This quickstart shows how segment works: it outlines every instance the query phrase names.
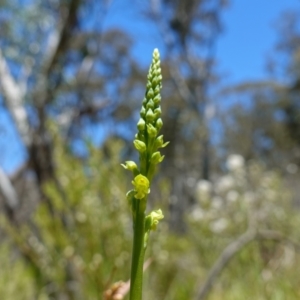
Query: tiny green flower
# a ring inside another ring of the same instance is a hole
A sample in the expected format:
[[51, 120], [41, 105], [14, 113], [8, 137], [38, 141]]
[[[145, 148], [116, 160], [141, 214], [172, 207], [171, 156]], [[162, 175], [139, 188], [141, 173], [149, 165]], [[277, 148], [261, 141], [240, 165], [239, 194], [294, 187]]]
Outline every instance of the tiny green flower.
[[154, 147], [155, 149], [162, 148], [166, 147], [169, 143], [170, 142], [166, 142], [164, 143], [163, 139], [163, 135], [159, 135], [161, 136], [157, 137], [154, 143]]
[[157, 164], [163, 161], [164, 157], [164, 154], [162, 157], [161, 154], [158, 150], [157, 152], [153, 153], [150, 161], [152, 162], [150, 163]]
[[133, 142], [136, 149], [141, 153], [145, 152], [146, 150], [146, 144], [143, 142], [137, 139], [136, 138]]
[[155, 127], [151, 124], [147, 124], [147, 131], [150, 137], [155, 138], [157, 135], [157, 131]]
[[144, 106], [143, 105], [140, 112], [140, 116], [144, 118], [146, 114], [146, 110]]
[[155, 118], [158, 119], [161, 115], [161, 110], [160, 106], [158, 107], [154, 110]]
[[160, 118], [158, 118], [156, 122], [155, 128], [156, 127], [158, 131], [162, 128], [163, 124], [162, 119]]
[[159, 105], [161, 101], [161, 97], [159, 93], [158, 95], [157, 95], [154, 97], [153, 101], [155, 105]]
[[139, 131], [143, 131], [145, 128], [145, 124], [146, 124], [143, 118], [140, 118], [137, 124], [137, 127]]
[[152, 230], [156, 230], [157, 228], [157, 226], [160, 220], [161, 220], [165, 217], [164, 216], [161, 210], [161, 209], [157, 209], [159, 210], [153, 211], [146, 217], [146, 224], [147, 228], [145, 229]]
[[149, 108], [154, 109], [155, 104], [154, 103], [152, 99], [150, 99], [146, 105], [146, 108], [149, 109]]
[[147, 93], [147, 98], [149, 99], [153, 98], [154, 94], [154, 92], [152, 88], [150, 88]]
[[146, 114], [146, 121], [148, 122], [152, 122], [154, 120], [155, 116], [151, 108], [149, 108]]
[[136, 193], [135, 196], [136, 199], [143, 199], [150, 191], [149, 187], [150, 185], [148, 178], [144, 176], [141, 174], [140, 174], [136, 176], [132, 182], [133, 186], [134, 184], [135, 189], [134, 189]]
[[121, 166], [122, 166], [126, 169], [133, 172], [134, 175], [137, 175], [139, 173], [138, 168], [135, 162], [133, 161], [126, 161], [125, 164], [121, 164]]
[[154, 94], [158, 94], [160, 91], [161, 88], [158, 84], [155, 88], [154, 92], [156, 93]]

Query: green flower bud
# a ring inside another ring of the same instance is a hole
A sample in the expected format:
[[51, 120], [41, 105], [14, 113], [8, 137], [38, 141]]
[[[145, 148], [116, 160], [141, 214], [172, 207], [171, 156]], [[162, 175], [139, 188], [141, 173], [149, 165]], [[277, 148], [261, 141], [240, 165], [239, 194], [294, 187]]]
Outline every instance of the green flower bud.
[[154, 96], [154, 92], [152, 88], [150, 88], [147, 93], [147, 99], [149, 100], [153, 98]]
[[156, 122], [155, 126], [158, 132], [159, 130], [160, 132], [161, 127], [162, 129], [163, 123], [161, 118], [158, 118]]
[[155, 118], [155, 116], [152, 110], [153, 109], [148, 109], [147, 114], [146, 112], [146, 117], [145, 117], [147, 122], [153, 122]]
[[157, 137], [154, 143], [155, 148], [157, 148], [157, 149], [161, 147], [162, 146], [164, 142], [163, 139], [163, 135], [161, 135]]
[[133, 161], [126, 161], [125, 164], [120, 164], [126, 169], [132, 171], [138, 170], [136, 163]]
[[143, 118], [144, 118], [146, 114], [146, 110], [144, 106], [143, 105], [140, 112], [140, 116]]
[[155, 105], [159, 105], [161, 101], [161, 97], [159, 93], [158, 95], [156, 95], [153, 99], [153, 101]]
[[138, 199], [143, 199], [146, 195], [150, 193], [149, 185], [150, 185], [148, 178], [144, 176], [141, 174], [140, 174], [136, 176], [132, 182], [135, 188], [134, 190], [135, 192], [135, 198]]
[[155, 95], [159, 94], [160, 93], [160, 89], [161, 89], [159, 85], [157, 85], [154, 90]]
[[153, 52], [153, 57], [157, 60], [159, 60], [160, 56], [159, 52], [157, 48], [155, 48]]
[[151, 157], [150, 162], [153, 164], [157, 164], [163, 161], [163, 160], [165, 156], [163, 155], [162, 157], [161, 154], [158, 150], [157, 152], [153, 153]]
[[135, 139], [133, 142], [135, 147], [138, 151], [138, 152], [142, 153], [146, 151], [146, 144], [143, 142], [139, 140]]
[[154, 143], [154, 145], [155, 149], [162, 148], [166, 147], [169, 143], [169, 142], [164, 143], [163, 139], [163, 135], [159, 135], [161, 136], [157, 137]]
[[151, 124], [147, 124], [147, 131], [149, 135], [151, 138], [155, 138], [157, 135], [157, 131], [155, 127]]
[[160, 78], [158, 77], [161, 76], [161, 69], [159, 66], [155, 69], [154, 73], [156, 77], [157, 75], [159, 81]]
[[137, 124], [137, 127], [139, 131], [143, 131], [145, 128], [146, 123], [145, 122], [143, 118], [140, 118]]
[[154, 109], [154, 103], [152, 99], [150, 99], [146, 105], [146, 109], [151, 109], [149, 108]]
[[146, 217], [146, 229], [147, 231], [152, 230], [156, 230], [159, 222], [161, 220], [165, 217], [164, 216], [162, 213], [161, 209], [157, 209], [159, 210], [153, 211]]
[[161, 108], [159, 107], [154, 110], [155, 119], [158, 119], [161, 115]]
[[154, 76], [153, 80], [152, 81], [152, 88], [155, 88], [156, 86], [160, 86], [160, 81], [158, 76]]

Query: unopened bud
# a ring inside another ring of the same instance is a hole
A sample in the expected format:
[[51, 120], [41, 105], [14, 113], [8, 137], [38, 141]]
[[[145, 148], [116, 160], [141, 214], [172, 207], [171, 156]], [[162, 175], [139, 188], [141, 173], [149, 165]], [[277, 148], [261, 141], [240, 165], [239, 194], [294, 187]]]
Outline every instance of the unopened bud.
[[150, 137], [153, 138], [157, 136], [157, 131], [155, 127], [151, 124], [147, 124], [147, 131]]
[[156, 122], [156, 125], [155, 126], [158, 132], [162, 127], [163, 125], [162, 119], [160, 118], [158, 118]]
[[154, 92], [152, 88], [150, 88], [147, 93], [147, 100], [149, 100], [153, 98], [154, 96]]
[[166, 142], [164, 143], [163, 139], [163, 135], [159, 135], [161, 136], [157, 137], [154, 143], [154, 145], [155, 149], [162, 148], [166, 147], [169, 143], [170, 142]]
[[143, 118], [144, 118], [146, 114], [146, 110], [144, 106], [143, 105], [140, 112], [140, 116]]
[[143, 118], [140, 118], [137, 124], [137, 127], [139, 131], [143, 131], [145, 128], [146, 123], [145, 122]]
[[154, 110], [155, 119], [158, 119], [161, 115], [161, 108], [159, 107]]
[[153, 109], [148, 109], [147, 114], [146, 112], [146, 117], [145, 117], [147, 122], [153, 122], [155, 118], [155, 116], [152, 110]]
[[159, 105], [161, 101], [161, 97], [159, 94], [157, 95], [153, 98], [153, 101], [155, 105]]
[[161, 156], [161, 154], [158, 150], [157, 152], [153, 153], [150, 161], [152, 164], [157, 164], [163, 161], [164, 157], [165, 156]]
[[151, 109], [149, 108], [154, 109], [154, 103], [152, 99], [150, 99], [146, 105], [146, 109]]
[[133, 142], [136, 149], [141, 153], [145, 152], [146, 150], [146, 144], [143, 142], [139, 140], [135, 139]]

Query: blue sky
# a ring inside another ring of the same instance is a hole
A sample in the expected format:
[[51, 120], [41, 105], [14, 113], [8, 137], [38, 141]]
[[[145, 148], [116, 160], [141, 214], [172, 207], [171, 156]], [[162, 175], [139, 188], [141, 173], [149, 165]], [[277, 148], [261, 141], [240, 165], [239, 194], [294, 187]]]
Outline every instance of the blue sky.
[[[227, 77], [230, 82], [236, 82], [266, 78], [268, 75], [266, 71], [266, 58], [273, 50], [277, 40], [278, 34], [275, 29], [276, 22], [284, 11], [300, 9], [300, 0], [229, 0], [230, 4], [224, 11], [221, 16], [224, 29], [218, 40], [216, 57], [218, 64], [218, 70]], [[134, 53], [140, 60], [143, 64], [148, 65], [150, 60], [153, 48], [162, 46], [163, 44], [155, 30], [150, 23], [146, 23], [143, 15], [139, 14], [126, 5], [126, 1], [114, 0], [112, 5], [112, 9], [106, 17], [105, 28], [117, 26], [121, 26], [133, 36], [135, 41]]]
[[[267, 55], [272, 52], [277, 40], [277, 34], [275, 30], [275, 23], [279, 18], [283, 11], [300, 8], [300, 0], [232, 0], [230, 5], [222, 14], [224, 30], [217, 43], [217, 50], [216, 55], [217, 63], [217, 70], [224, 75], [226, 83], [235, 83], [243, 81], [264, 79], [268, 76], [265, 68]], [[116, 0], [112, 2], [112, 7], [105, 19], [104, 28], [113, 27], [121, 27], [131, 33], [135, 42], [135, 46], [133, 50], [134, 55], [145, 65], [149, 64], [152, 52], [155, 47], [162, 48], [162, 41], [158, 38], [158, 34], [150, 24], [145, 24], [143, 16], [138, 14], [132, 10], [127, 1]], [[10, 119], [7, 113], [0, 110], [0, 164], [7, 172], [11, 173], [26, 159], [26, 155], [18, 140]], [[141, 5], [145, 0], [140, 0]]]
[[225, 27], [225, 31], [218, 41], [217, 52], [217, 57], [220, 70], [228, 74], [230, 81], [236, 82], [266, 78], [268, 75], [266, 71], [266, 56], [271, 53], [279, 35], [274, 28], [276, 23], [283, 11], [300, 9], [300, 0], [233, 0], [228, 10], [223, 13], [223, 22]]

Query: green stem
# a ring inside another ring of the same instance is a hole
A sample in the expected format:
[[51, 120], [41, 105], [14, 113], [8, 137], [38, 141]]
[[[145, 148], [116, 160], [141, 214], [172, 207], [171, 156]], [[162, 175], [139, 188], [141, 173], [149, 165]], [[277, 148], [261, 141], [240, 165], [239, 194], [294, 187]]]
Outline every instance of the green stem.
[[146, 248], [144, 245], [145, 224], [145, 218], [146, 198], [137, 201], [136, 212], [134, 227], [133, 249], [132, 254], [131, 276], [130, 287], [130, 300], [141, 300], [142, 298], [143, 271], [144, 256]]

